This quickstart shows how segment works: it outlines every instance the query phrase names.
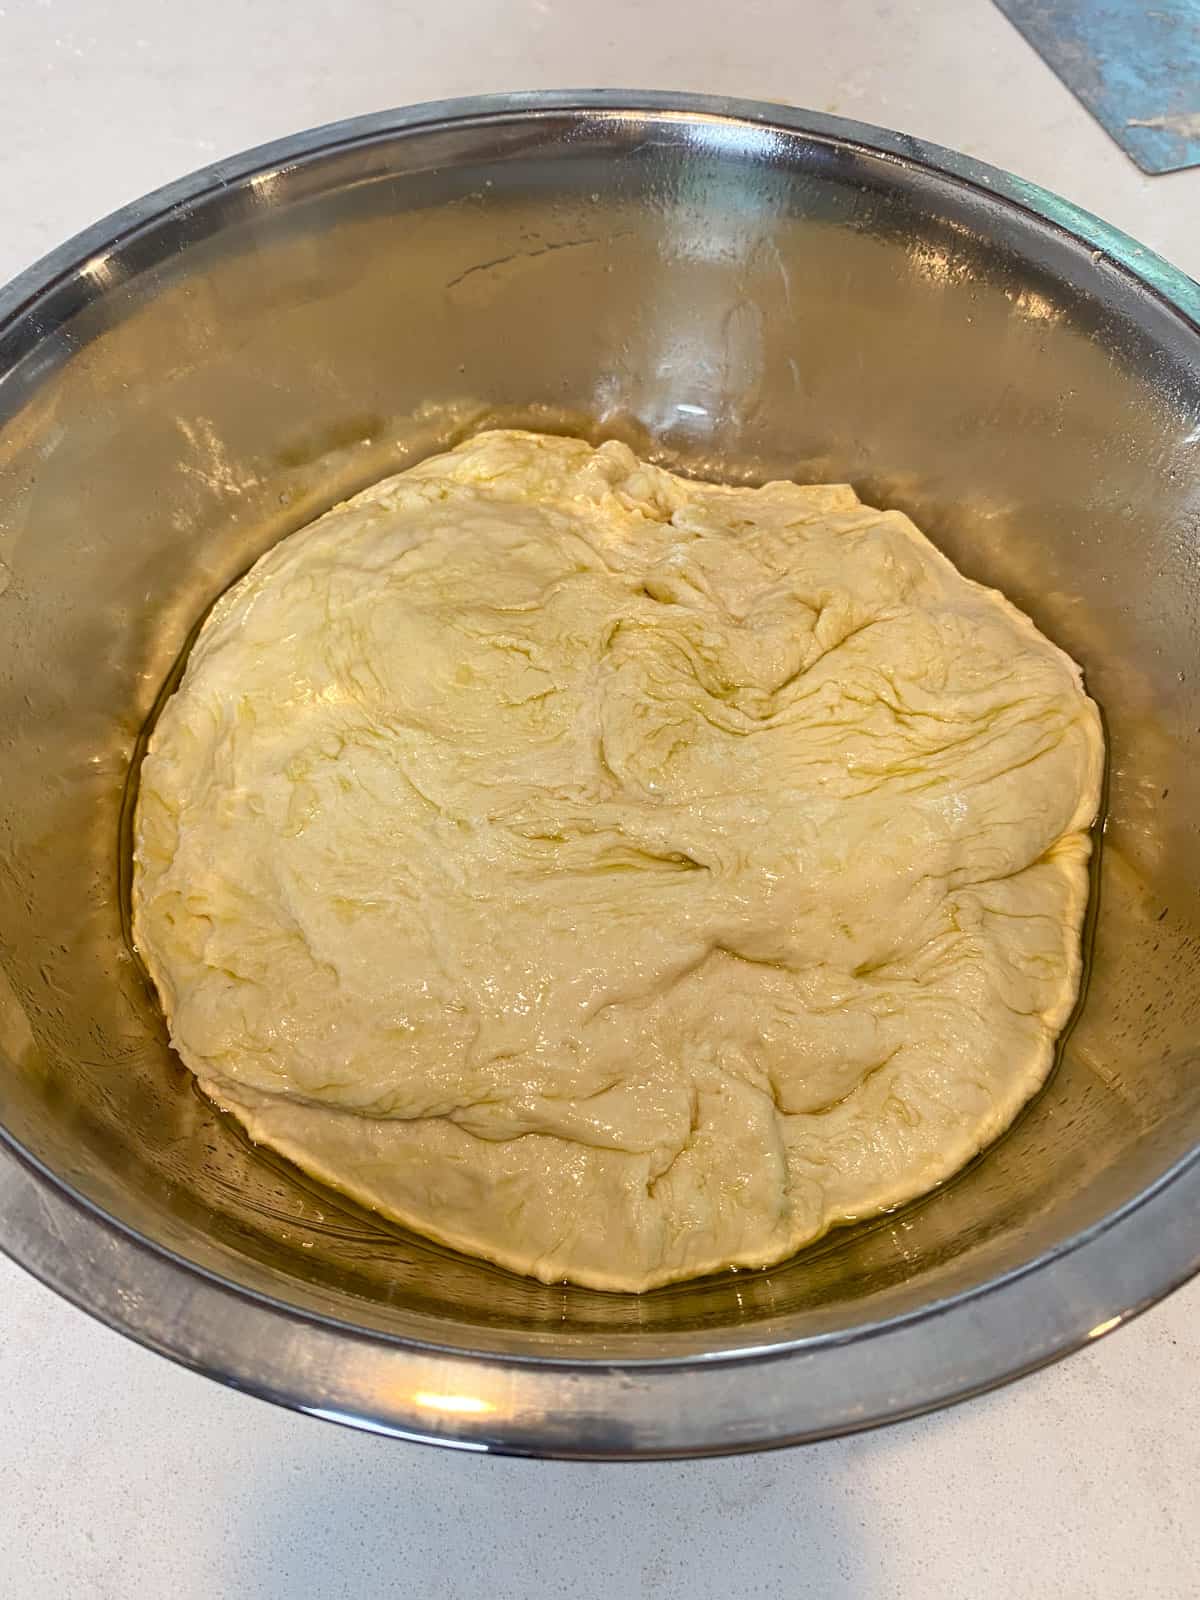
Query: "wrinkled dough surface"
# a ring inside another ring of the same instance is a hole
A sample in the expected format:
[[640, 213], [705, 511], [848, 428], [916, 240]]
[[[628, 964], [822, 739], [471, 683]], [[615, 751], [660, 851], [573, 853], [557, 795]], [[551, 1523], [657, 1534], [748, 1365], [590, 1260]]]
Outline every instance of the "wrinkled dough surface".
[[272, 549], [213, 609], [144, 758], [135, 834], [134, 930], [184, 1062], [250, 1132], [325, 1180], [421, 1232], [541, 1279], [632, 1291], [729, 1266], [775, 1263], [835, 1223], [864, 1216], [928, 1190], [995, 1136], [1043, 1080], [1078, 989], [1090, 836], [1102, 779], [1101, 725], [1075, 665], [999, 595], [963, 579], [902, 514], [868, 509], [847, 486], [734, 488], [684, 480], [639, 461], [623, 446], [495, 431], [375, 486]]

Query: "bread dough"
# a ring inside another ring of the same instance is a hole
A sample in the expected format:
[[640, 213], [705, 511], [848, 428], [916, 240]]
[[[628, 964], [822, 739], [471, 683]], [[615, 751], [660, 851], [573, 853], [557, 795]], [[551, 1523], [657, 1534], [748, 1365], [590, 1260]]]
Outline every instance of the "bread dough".
[[369, 489], [269, 551], [207, 619], [145, 755], [135, 830], [134, 930], [181, 1056], [208, 1094], [262, 1140], [334, 1186], [425, 1234], [538, 1279], [633, 1291], [725, 1267], [770, 1265], [836, 1224], [893, 1207], [943, 1181], [1004, 1128], [1045, 1077], [1080, 983], [1080, 937], [1102, 770], [1101, 724], [1075, 665], [999, 594], [965, 580], [901, 513], [867, 508], [847, 486], [730, 487], [685, 480], [637, 460], [624, 445], [492, 431]]

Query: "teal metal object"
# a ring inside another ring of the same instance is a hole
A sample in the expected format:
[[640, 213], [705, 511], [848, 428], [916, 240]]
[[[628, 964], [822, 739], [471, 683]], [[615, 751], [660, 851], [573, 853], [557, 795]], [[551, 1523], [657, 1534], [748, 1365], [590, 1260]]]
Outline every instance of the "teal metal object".
[[1200, 0], [995, 0], [998, 6], [1080, 101], [1143, 170], [1154, 175], [1200, 164]]

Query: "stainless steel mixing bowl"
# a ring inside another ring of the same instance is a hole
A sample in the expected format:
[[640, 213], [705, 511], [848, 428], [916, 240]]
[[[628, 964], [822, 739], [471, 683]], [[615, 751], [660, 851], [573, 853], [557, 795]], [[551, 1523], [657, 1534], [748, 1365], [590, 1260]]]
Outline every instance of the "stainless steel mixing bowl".
[[[1200, 287], [1099, 222], [1023, 182], [898, 136], [772, 106], [611, 93], [460, 102], [371, 117], [290, 139], [187, 178], [83, 234], [0, 293], [0, 1243], [31, 1270], [112, 1326], [212, 1376], [316, 1414], [407, 1437], [529, 1453], [628, 1457], [735, 1450], [820, 1436], [919, 1411], [999, 1383], [1103, 1332], [1183, 1280], [1200, 1259]], [[384, 472], [494, 420], [620, 436], [670, 465], [727, 478], [851, 479], [869, 501], [908, 510], [968, 573], [1002, 588], [1083, 663], [1112, 735], [1110, 793], [1090, 988], [1055, 1078], [1010, 1134], [957, 1181], [924, 1202], [827, 1241], [788, 1264], [628, 1297], [528, 1282], [400, 1233], [252, 1148], [190, 1088], [122, 937], [121, 805], [140, 729], [204, 607], [270, 543]]]

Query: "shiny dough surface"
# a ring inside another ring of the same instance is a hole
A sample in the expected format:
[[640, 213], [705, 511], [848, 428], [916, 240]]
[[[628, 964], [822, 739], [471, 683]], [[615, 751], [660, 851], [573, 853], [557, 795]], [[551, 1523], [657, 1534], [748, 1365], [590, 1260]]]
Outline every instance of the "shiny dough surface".
[[135, 827], [134, 930], [180, 1055], [207, 1093], [261, 1140], [330, 1184], [420, 1232], [538, 1279], [633, 1291], [726, 1267], [774, 1264], [833, 1225], [897, 1205], [946, 1179], [1003, 1129], [1045, 1078], [1079, 987], [1089, 851], [1104, 762], [1099, 718], [1074, 663], [1001, 596], [961, 577], [902, 513], [867, 508], [847, 486], [737, 488], [686, 480], [640, 461], [622, 444], [494, 431], [380, 483], [279, 544], [217, 603], [144, 757]]

